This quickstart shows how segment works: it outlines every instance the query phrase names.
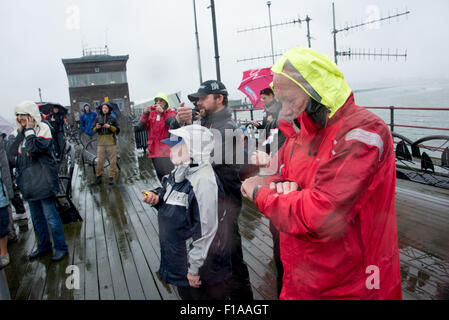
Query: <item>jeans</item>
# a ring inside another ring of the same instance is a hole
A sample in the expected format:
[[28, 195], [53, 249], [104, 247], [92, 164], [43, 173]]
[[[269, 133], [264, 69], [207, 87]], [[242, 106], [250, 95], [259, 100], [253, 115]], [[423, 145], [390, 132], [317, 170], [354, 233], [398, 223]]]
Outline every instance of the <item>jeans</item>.
[[48, 226], [50, 226], [54, 243], [55, 252], [68, 252], [68, 248], [66, 242], [62, 223], [56, 207], [56, 198], [51, 197], [45, 199], [33, 201], [28, 201], [30, 209], [30, 212], [34, 228], [38, 236], [40, 242], [38, 246], [38, 251], [44, 251], [51, 250], [52, 246], [48, 230]]

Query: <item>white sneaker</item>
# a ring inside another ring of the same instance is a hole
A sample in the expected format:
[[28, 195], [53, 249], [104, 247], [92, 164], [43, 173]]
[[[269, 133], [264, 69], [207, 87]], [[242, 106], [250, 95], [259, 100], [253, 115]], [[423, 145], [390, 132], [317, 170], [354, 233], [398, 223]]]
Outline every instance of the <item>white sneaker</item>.
[[13, 220], [16, 221], [20, 220], [24, 220], [28, 219], [28, 216], [26, 212], [22, 214], [17, 214], [17, 213], [13, 215]]

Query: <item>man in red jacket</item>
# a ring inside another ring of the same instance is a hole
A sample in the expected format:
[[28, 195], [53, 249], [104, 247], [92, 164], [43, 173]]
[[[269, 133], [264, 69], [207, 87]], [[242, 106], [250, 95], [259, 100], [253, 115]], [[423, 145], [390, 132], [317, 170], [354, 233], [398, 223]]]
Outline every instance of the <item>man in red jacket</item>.
[[156, 172], [160, 181], [163, 176], [170, 173], [175, 168], [170, 160], [170, 147], [160, 141], [169, 137], [169, 129], [170, 123], [176, 119], [176, 111], [171, 109], [170, 109], [168, 96], [164, 93], [158, 93], [154, 100], [155, 104], [152, 106], [147, 106], [144, 110], [144, 112], [140, 118], [139, 128], [145, 128], [148, 132], [148, 141], [147, 141], [149, 156], [152, 160]]
[[281, 258], [284, 268], [283, 286], [280, 299], [401, 299], [401, 283], [394, 196], [395, 192], [396, 170], [392, 137], [385, 122], [369, 111], [355, 104], [353, 95], [340, 70], [328, 57], [311, 49], [299, 47], [289, 51], [273, 66], [275, 94], [282, 103], [282, 115], [290, 121], [281, 120], [279, 126], [287, 139], [273, 161], [279, 166], [278, 174], [268, 177], [255, 177], [245, 180], [242, 186], [242, 195], [254, 201], [260, 211], [271, 220], [280, 233]]

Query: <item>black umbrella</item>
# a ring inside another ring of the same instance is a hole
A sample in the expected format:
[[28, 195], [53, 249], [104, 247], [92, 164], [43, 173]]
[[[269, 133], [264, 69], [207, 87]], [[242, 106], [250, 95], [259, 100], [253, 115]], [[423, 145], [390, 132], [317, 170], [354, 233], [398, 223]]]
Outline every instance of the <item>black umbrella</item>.
[[53, 108], [59, 108], [59, 112], [60, 112], [65, 115], [69, 112], [68, 111], [66, 108], [59, 104], [53, 103], [44, 103], [40, 104], [37, 104], [41, 113], [48, 115], [49, 113], [53, 112]]

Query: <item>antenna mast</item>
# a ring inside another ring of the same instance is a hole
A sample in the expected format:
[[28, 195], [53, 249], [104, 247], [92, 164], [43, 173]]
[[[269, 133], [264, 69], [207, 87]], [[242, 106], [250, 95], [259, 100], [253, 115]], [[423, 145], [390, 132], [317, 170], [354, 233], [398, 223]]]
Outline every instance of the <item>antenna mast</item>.
[[337, 51], [337, 34], [344, 31], [348, 31], [352, 29], [358, 28], [380, 22], [407, 15], [411, 12], [407, 10], [404, 12], [377, 19], [372, 19], [368, 21], [358, 24], [339, 29], [336, 28], [336, 22], [335, 5], [333, 2], [332, 4], [333, 20], [333, 32], [334, 52], [334, 59], [336, 64], [338, 64], [338, 56], [346, 56], [350, 58], [354, 56], [357, 57], [369, 58], [373, 56], [375, 61], [375, 57], [380, 57], [381, 61], [383, 57], [388, 57], [388, 61], [390, 57], [395, 57], [397, 62], [397, 58], [403, 57], [405, 60], [407, 56], [407, 50], [402, 54], [398, 52], [398, 49], [396, 49], [396, 53], [390, 53], [388, 48], [387, 53], [382, 52], [381, 48], [380, 53], [376, 53], [375, 48], [374, 51], [368, 50], [368, 52], [363, 51], [363, 52], [350, 49], [346, 51]]

